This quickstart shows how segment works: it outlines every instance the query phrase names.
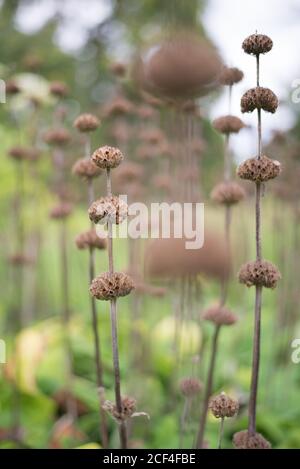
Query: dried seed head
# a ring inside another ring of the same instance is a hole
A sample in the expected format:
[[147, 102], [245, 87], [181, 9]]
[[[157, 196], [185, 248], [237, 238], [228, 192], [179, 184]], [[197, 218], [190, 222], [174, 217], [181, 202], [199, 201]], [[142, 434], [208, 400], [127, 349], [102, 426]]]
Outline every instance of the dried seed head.
[[69, 94], [69, 90], [66, 84], [62, 82], [58, 81], [55, 81], [50, 84], [50, 93], [54, 96], [61, 98], [62, 98], [68, 95]]
[[128, 205], [120, 198], [116, 196], [106, 196], [108, 197], [103, 197], [93, 202], [88, 211], [89, 216], [90, 220], [96, 223], [101, 222], [105, 223], [109, 220], [110, 222], [118, 225], [124, 220], [125, 220], [128, 214]]
[[118, 148], [108, 146], [104, 146], [99, 148], [94, 152], [92, 156], [92, 160], [99, 168], [104, 169], [112, 169], [117, 167], [123, 161], [124, 157], [122, 153]]
[[99, 127], [100, 123], [99, 119], [95, 115], [86, 113], [78, 116], [74, 122], [74, 127], [75, 127], [81, 132], [90, 132], [95, 130]]
[[248, 37], [243, 41], [242, 46], [244, 52], [251, 55], [255, 55], [264, 54], [268, 52], [272, 49], [273, 45], [273, 42], [270, 37], [267, 36], [262, 34], [253, 34]]
[[233, 399], [223, 392], [218, 395], [210, 400], [209, 404], [209, 408], [213, 414], [217, 418], [227, 418], [234, 417], [238, 412], [239, 408], [239, 404], [237, 400]]
[[197, 378], [189, 377], [188, 378], [184, 378], [180, 381], [179, 386], [181, 393], [186, 397], [191, 397], [196, 395], [203, 389], [203, 385]]
[[218, 131], [224, 134], [237, 133], [243, 128], [245, 127], [245, 126], [242, 120], [235, 116], [231, 115], [227, 115], [218, 118], [213, 121], [213, 127]]
[[220, 84], [223, 85], [231, 86], [235, 84], [240, 82], [243, 78], [244, 77], [244, 73], [240, 70], [238, 68], [232, 67], [228, 67], [224, 66], [221, 72], [219, 79]]
[[276, 178], [280, 174], [281, 170], [281, 165], [279, 161], [270, 159], [266, 156], [262, 156], [260, 159], [254, 158], [248, 159], [239, 166], [237, 170], [237, 175], [242, 179], [250, 180], [256, 182], [264, 182]]
[[146, 105], [140, 105], [136, 110], [138, 117], [145, 120], [151, 119], [155, 116], [157, 112], [156, 111], [152, 106]]
[[236, 323], [238, 319], [236, 315], [230, 310], [227, 308], [223, 306], [216, 305], [209, 308], [203, 313], [203, 319], [211, 322], [218, 326], [225, 325], [232, 325]]
[[112, 63], [109, 68], [110, 68], [110, 70], [115, 76], [120, 77], [124, 77], [126, 73], [127, 69], [126, 65], [120, 62], [114, 62], [116, 63]]
[[124, 115], [132, 113], [134, 111], [134, 107], [132, 103], [125, 98], [120, 96], [115, 98], [111, 101], [107, 103], [103, 110], [103, 117], [121, 116]]
[[108, 412], [118, 423], [121, 423], [132, 417], [136, 410], [136, 400], [133, 398], [126, 396], [122, 398], [122, 405], [121, 407], [122, 409], [120, 413], [117, 409], [117, 408], [116, 404], [115, 404], [110, 401], [105, 401], [102, 406], [104, 410]]
[[126, 143], [130, 139], [132, 131], [129, 125], [124, 121], [116, 121], [112, 126], [110, 132], [111, 137], [118, 142]]
[[29, 265], [33, 264], [33, 259], [27, 255], [22, 253], [17, 253], [10, 256], [9, 256], [8, 260], [11, 265], [16, 266], [20, 266]]
[[165, 139], [163, 132], [158, 128], [149, 128], [142, 130], [142, 131], [138, 137], [146, 143], [149, 144], [157, 145], [162, 143], [166, 140]]
[[232, 205], [237, 203], [245, 198], [246, 194], [243, 188], [238, 184], [234, 182], [224, 182], [215, 186], [211, 192], [211, 196], [212, 200], [218, 203], [226, 205]]
[[96, 299], [101, 300], [107, 301], [118, 297], [122, 297], [128, 295], [134, 288], [134, 284], [131, 278], [126, 273], [118, 272], [110, 273], [105, 271], [93, 280], [90, 286], [90, 292]]
[[173, 180], [171, 176], [167, 174], [159, 174], [155, 176], [154, 175], [153, 182], [154, 186], [159, 189], [162, 190], [169, 192], [170, 192], [172, 188]]
[[268, 261], [264, 260], [258, 261], [248, 262], [242, 266], [238, 274], [239, 281], [249, 287], [254, 285], [272, 289], [276, 287], [277, 283], [281, 278], [281, 274], [275, 265]]
[[8, 80], [5, 84], [5, 91], [7, 95], [13, 95], [17, 94], [21, 91], [19, 86], [16, 81], [12, 79], [13, 80]]
[[153, 145], [147, 144], [143, 144], [145, 145], [140, 145], [136, 150], [136, 155], [139, 159], [144, 160], [150, 160], [156, 157], [158, 153], [158, 150]]
[[235, 448], [238, 449], [271, 449], [271, 443], [264, 438], [260, 433], [256, 433], [253, 435], [249, 435], [247, 430], [246, 430], [235, 433], [233, 437], [233, 443]]
[[56, 129], [50, 130], [44, 135], [44, 141], [50, 145], [57, 146], [64, 146], [70, 142], [71, 138], [71, 136], [68, 130], [64, 128], [60, 128]]
[[77, 236], [75, 240], [78, 249], [89, 249], [87, 248], [105, 249], [106, 247], [106, 239], [104, 238], [99, 237], [95, 229], [90, 230], [82, 233]]
[[133, 182], [142, 178], [143, 174], [143, 166], [137, 163], [131, 162], [125, 162], [121, 167], [116, 170], [115, 175], [116, 178], [118, 183], [129, 183]]
[[248, 90], [241, 98], [241, 109], [242, 113], [252, 112], [256, 109], [262, 109], [267, 112], [274, 113], [278, 106], [278, 99], [274, 93], [270, 89], [261, 87], [257, 87]]
[[50, 212], [50, 218], [54, 219], [58, 219], [58, 220], [66, 218], [71, 214], [73, 208], [71, 204], [67, 202], [61, 202], [54, 207], [52, 209]]
[[74, 174], [84, 179], [89, 179], [97, 177], [102, 173], [102, 170], [97, 166], [96, 166], [90, 158], [83, 158], [76, 161], [72, 168], [73, 175]]
[[15, 146], [11, 148], [10, 148], [8, 152], [8, 155], [12, 158], [17, 161], [19, 161], [27, 159], [28, 153], [27, 148], [22, 146]]

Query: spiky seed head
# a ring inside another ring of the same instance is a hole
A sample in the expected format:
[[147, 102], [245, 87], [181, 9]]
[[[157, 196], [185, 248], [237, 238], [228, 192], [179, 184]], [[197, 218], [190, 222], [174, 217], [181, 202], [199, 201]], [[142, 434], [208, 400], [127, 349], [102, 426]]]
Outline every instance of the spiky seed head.
[[113, 272], [115, 273], [104, 272], [97, 277], [93, 280], [90, 287], [90, 291], [91, 295], [97, 299], [106, 301], [111, 300], [118, 297], [122, 297], [128, 295], [134, 288], [134, 283], [130, 276], [125, 273], [121, 272]]

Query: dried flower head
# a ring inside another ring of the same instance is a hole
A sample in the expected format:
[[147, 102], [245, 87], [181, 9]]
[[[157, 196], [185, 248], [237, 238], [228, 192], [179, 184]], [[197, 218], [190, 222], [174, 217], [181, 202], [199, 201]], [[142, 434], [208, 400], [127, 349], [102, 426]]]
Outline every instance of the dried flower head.
[[99, 119], [95, 115], [87, 113], [85, 113], [80, 115], [75, 119], [74, 123], [74, 127], [75, 127], [81, 132], [89, 132], [94, 131], [99, 127], [100, 123]]
[[248, 262], [242, 266], [238, 274], [239, 281], [249, 287], [254, 285], [261, 286], [272, 289], [276, 287], [277, 283], [281, 278], [281, 274], [275, 265], [268, 261], [264, 260], [255, 260], [257, 261]]
[[104, 146], [99, 148], [94, 152], [92, 156], [92, 160], [96, 165], [102, 169], [109, 169], [116, 168], [123, 161], [124, 157], [121, 151], [117, 148], [109, 146]]
[[158, 128], [149, 128], [142, 130], [139, 136], [140, 139], [149, 144], [157, 145], [163, 143], [165, 139], [163, 132]]
[[215, 186], [211, 192], [211, 196], [212, 200], [218, 203], [228, 205], [232, 205], [237, 203], [245, 198], [246, 194], [244, 190], [240, 185], [235, 182], [224, 182]]
[[256, 109], [262, 109], [267, 112], [274, 113], [278, 106], [278, 99], [274, 93], [270, 89], [261, 87], [257, 87], [248, 90], [241, 98], [241, 111], [244, 113], [248, 112], [252, 112]]
[[136, 410], [136, 400], [133, 398], [126, 396], [122, 398], [122, 409], [121, 413], [119, 412], [118, 412], [116, 404], [115, 404], [110, 401], [105, 401], [102, 407], [105, 410], [119, 423], [121, 423], [132, 417]]
[[57, 146], [64, 146], [70, 142], [71, 138], [71, 136], [68, 130], [64, 128], [57, 128], [59, 129], [55, 129], [49, 130], [44, 136], [44, 141], [50, 145]]
[[121, 116], [124, 115], [132, 113], [134, 111], [134, 107], [132, 103], [125, 98], [121, 96], [118, 96], [104, 106], [103, 113], [103, 117]]
[[271, 449], [271, 443], [264, 438], [260, 433], [256, 433], [252, 435], [249, 435], [247, 430], [246, 430], [235, 433], [233, 437], [233, 443], [235, 448], [238, 449]]
[[223, 85], [231, 86], [235, 84], [240, 82], [243, 78], [244, 77], [244, 73], [242, 71], [235, 67], [230, 67], [224, 66], [221, 72], [219, 79], [220, 84]]
[[5, 85], [5, 91], [7, 95], [13, 95], [17, 94], [21, 91], [19, 86], [15, 80], [11, 79], [12, 80], [8, 80]]
[[33, 264], [33, 259], [27, 255], [22, 253], [16, 253], [8, 257], [8, 259], [9, 263], [14, 266], [20, 266], [29, 265]]
[[126, 73], [127, 69], [126, 65], [123, 63], [119, 62], [115, 62], [110, 65], [110, 70], [115, 76], [120, 77], [124, 77]]
[[50, 93], [54, 96], [61, 98], [62, 98], [68, 95], [69, 94], [69, 90], [66, 84], [62, 82], [58, 81], [55, 81], [50, 84]]
[[142, 119], [146, 120], [151, 119], [155, 116], [157, 112], [152, 106], [146, 105], [140, 105], [136, 110], [137, 115]]
[[111, 300], [118, 297], [122, 297], [128, 295], [134, 288], [134, 284], [130, 276], [125, 273], [121, 272], [113, 272], [115, 273], [104, 272], [94, 279], [91, 284], [90, 289], [90, 293], [97, 299], [106, 301]]
[[136, 155], [139, 159], [144, 160], [150, 160], [156, 157], [158, 153], [158, 149], [154, 146], [149, 144], [145, 144], [137, 147], [136, 151]]
[[173, 180], [171, 176], [167, 174], [157, 174], [153, 179], [153, 183], [156, 188], [169, 192], [172, 188]]
[[72, 204], [71, 204], [67, 202], [60, 202], [60, 203], [53, 207], [50, 212], [50, 218], [55, 219], [62, 219], [66, 218], [71, 214], [72, 210]]
[[271, 159], [266, 156], [261, 156], [259, 159], [255, 158], [248, 159], [241, 164], [240, 165], [237, 170], [237, 174], [241, 179], [250, 180], [256, 182], [264, 182], [276, 178], [280, 174], [281, 170], [281, 165], [279, 161]]
[[78, 160], [77, 160], [73, 166], [72, 169], [73, 174], [85, 179], [89, 179], [97, 177], [102, 173], [102, 170], [97, 166], [96, 166], [90, 158], [83, 158]]
[[248, 37], [243, 41], [242, 46], [244, 52], [251, 55], [255, 55], [264, 54], [268, 52], [272, 49], [273, 43], [273, 42], [270, 37], [267, 36], [262, 34], [253, 34]]
[[224, 134], [237, 133], [243, 128], [245, 127], [245, 126], [242, 120], [235, 116], [231, 115], [225, 115], [227, 116], [222, 116], [214, 120], [212, 124], [215, 129], [220, 132]]
[[95, 229], [90, 230], [82, 233], [77, 236], [75, 240], [78, 249], [89, 249], [87, 248], [105, 249], [106, 247], [106, 239], [98, 236], [98, 235]]
[[113, 223], [118, 225], [127, 217], [128, 213], [128, 205], [120, 198], [116, 196], [107, 196], [99, 199], [93, 202], [88, 211], [89, 216], [90, 220], [98, 224], [101, 220], [104, 224], [109, 220]]
[[227, 308], [223, 306], [216, 305], [210, 307], [206, 310], [204, 311], [203, 315], [203, 319], [209, 321], [213, 323], [217, 326], [226, 325], [232, 325], [236, 323], [238, 319], [236, 315], [230, 310]]
[[188, 378], [184, 378], [180, 381], [179, 386], [181, 393], [186, 397], [191, 397], [197, 395], [203, 389], [203, 385], [197, 378], [189, 377]]
[[229, 418], [233, 417], [237, 414], [239, 409], [239, 405], [238, 401], [228, 396], [223, 392], [222, 392], [210, 400], [209, 404], [209, 408], [213, 414], [217, 418]]
[[15, 146], [11, 148], [10, 148], [8, 152], [8, 155], [12, 158], [17, 161], [19, 161], [27, 159], [28, 154], [27, 149], [26, 147], [20, 146]]
[[115, 174], [116, 180], [117, 178], [118, 183], [130, 183], [137, 180], [141, 179], [143, 175], [143, 168], [140, 164], [132, 162], [125, 162], [121, 167], [116, 170]]

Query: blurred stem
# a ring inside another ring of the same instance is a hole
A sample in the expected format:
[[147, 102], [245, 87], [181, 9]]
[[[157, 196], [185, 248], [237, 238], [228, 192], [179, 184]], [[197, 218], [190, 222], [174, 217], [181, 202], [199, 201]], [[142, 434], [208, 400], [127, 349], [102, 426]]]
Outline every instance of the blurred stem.
[[183, 446], [183, 442], [185, 431], [187, 420], [187, 419], [189, 412], [191, 401], [190, 397], [185, 397], [185, 399], [181, 417], [180, 424], [179, 446], [180, 450]]
[[224, 430], [224, 417], [222, 417], [220, 423], [219, 433], [218, 444], [218, 449], [221, 449], [222, 442]]
[[196, 448], [203, 448], [204, 438], [208, 409], [209, 403], [209, 399], [212, 393], [213, 383], [213, 378], [215, 366], [217, 352], [218, 340], [220, 330], [220, 326], [216, 324], [212, 342], [211, 351], [211, 355], [209, 365], [208, 374], [206, 382], [203, 403], [202, 407], [202, 411], [200, 419], [199, 427], [196, 444]]
[[[114, 369], [115, 391], [116, 407], [119, 414], [121, 415], [122, 411], [121, 385], [120, 380], [119, 352], [118, 347], [117, 318], [117, 305], [116, 298], [112, 298], [110, 302], [111, 329], [112, 343], [113, 361]], [[113, 252], [112, 226], [112, 222], [110, 218], [108, 218], [108, 247], [109, 269], [110, 274], [114, 273]], [[126, 424], [123, 420], [119, 425], [119, 433], [121, 446], [122, 450], [127, 448], [127, 431]], [[111, 180], [111, 176], [110, 169], [107, 169], [106, 175], [107, 177], [107, 196], [112, 196]]]

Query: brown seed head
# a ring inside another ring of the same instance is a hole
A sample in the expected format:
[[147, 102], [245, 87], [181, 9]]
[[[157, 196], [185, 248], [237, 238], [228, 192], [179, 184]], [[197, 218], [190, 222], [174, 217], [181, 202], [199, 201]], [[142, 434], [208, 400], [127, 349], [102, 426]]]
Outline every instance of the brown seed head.
[[264, 438], [260, 433], [256, 433], [253, 435], [249, 435], [247, 430], [246, 430], [235, 433], [233, 437], [233, 443], [235, 448], [238, 449], [271, 449], [271, 443]]
[[99, 119], [95, 115], [86, 113], [78, 116], [74, 122], [74, 127], [75, 127], [81, 132], [90, 132], [95, 130], [99, 127], [100, 123]]
[[241, 179], [250, 180], [256, 182], [265, 182], [271, 179], [275, 178], [280, 174], [281, 170], [281, 165], [279, 161], [270, 159], [266, 156], [262, 156], [260, 159], [254, 158], [248, 159], [239, 166], [237, 170], [237, 174]]
[[232, 67], [228, 67], [224, 66], [221, 72], [219, 79], [220, 84], [223, 85], [231, 86], [235, 84], [240, 82], [243, 78], [244, 77], [244, 73], [240, 70], [238, 68]]
[[159, 189], [169, 192], [170, 192], [172, 188], [173, 180], [171, 176], [167, 174], [159, 174], [155, 176], [154, 175], [153, 182], [154, 186]]
[[272, 289], [276, 287], [277, 283], [281, 278], [281, 274], [275, 265], [268, 261], [264, 260], [258, 261], [248, 262], [242, 266], [238, 274], [239, 281], [249, 287], [254, 285]]
[[56, 129], [50, 130], [44, 135], [44, 141], [50, 145], [57, 146], [64, 146], [70, 142], [71, 138], [71, 136], [68, 130], [64, 128], [60, 128]]
[[109, 219], [113, 223], [118, 225], [127, 217], [128, 213], [128, 205], [120, 198], [116, 196], [107, 197], [103, 197], [93, 202], [88, 211], [89, 216], [90, 220], [96, 223], [101, 221], [106, 223]]
[[92, 160], [99, 168], [104, 169], [112, 169], [117, 167], [123, 161], [124, 157], [121, 151], [117, 148], [109, 146], [104, 146], [99, 148], [94, 152], [92, 156]]
[[127, 69], [126, 65], [123, 63], [119, 62], [115, 62], [111, 64], [109, 68], [112, 73], [113, 74], [118, 77], [124, 77], [126, 73]]
[[268, 52], [272, 49], [273, 45], [273, 42], [270, 37], [267, 36], [262, 34], [253, 34], [248, 37], [243, 41], [242, 46], [244, 52], [251, 55], [255, 55], [264, 54]]
[[133, 182], [142, 178], [144, 172], [143, 170], [143, 166], [140, 164], [132, 162], [125, 162], [121, 167], [116, 170], [115, 175], [116, 178], [119, 184], [124, 184]]
[[228, 325], [232, 325], [236, 323], [238, 319], [236, 315], [230, 310], [227, 308], [223, 306], [215, 305], [217, 306], [212, 306], [205, 311], [204, 311], [203, 315], [203, 319], [209, 321], [213, 323], [217, 326]]
[[128, 295], [134, 288], [134, 284], [131, 278], [126, 273], [120, 272], [108, 273], [110, 272], [104, 272], [97, 277], [93, 280], [90, 286], [90, 293], [97, 299], [106, 301], [111, 300], [118, 297], [122, 297]]
[[28, 150], [26, 147], [20, 146], [15, 146], [11, 148], [10, 148], [8, 152], [8, 155], [12, 158], [17, 161], [19, 161], [27, 159], [28, 155]]
[[157, 145], [163, 143], [165, 139], [163, 132], [158, 128], [149, 128], [142, 130], [142, 131], [138, 137], [146, 143], [149, 144]]
[[209, 408], [213, 414], [217, 418], [230, 418], [235, 416], [238, 412], [239, 408], [239, 404], [237, 400], [233, 399], [223, 392], [218, 395], [210, 400], [209, 404]]
[[105, 249], [106, 247], [106, 239], [104, 238], [99, 237], [95, 229], [91, 229], [91, 230], [84, 232], [80, 234], [76, 237], [75, 241], [77, 248], [82, 250], [83, 249], [93, 248], [100, 249]]
[[246, 194], [244, 190], [240, 185], [235, 182], [224, 182], [219, 184], [214, 187], [211, 193], [212, 200], [218, 203], [226, 205], [232, 205], [237, 203], [245, 198]]
[[241, 111], [244, 113], [248, 112], [252, 112], [256, 109], [262, 109], [267, 112], [274, 113], [278, 106], [278, 99], [274, 93], [270, 89], [261, 87], [257, 87], [248, 90], [241, 98]]
[[50, 214], [50, 218], [59, 220], [62, 219], [67, 218], [71, 213], [73, 208], [71, 204], [67, 202], [61, 202], [51, 209]]
[[50, 93], [54, 96], [61, 98], [65, 97], [69, 94], [69, 90], [66, 84], [62, 82], [59, 81], [55, 81], [50, 84]]
[[122, 407], [121, 414], [117, 409], [117, 405], [109, 401], [105, 401], [102, 407], [106, 411], [119, 423], [121, 423], [132, 417], [136, 410], [136, 400], [133, 398], [126, 396], [122, 398]]
[[222, 116], [214, 120], [212, 124], [215, 129], [220, 132], [224, 134], [237, 133], [243, 128], [245, 127], [245, 126], [242, 120], [235, 116], [231, 115], [225, 115], [227, 116]]
[[196, 395], [200, 393], [203, 388], [203, 384], [196, 378], [190, 377], [186, 378], [184, 378], [180, 381], [179, 386], [181, 393], [186, 397], [191, 397]]
[[12, 80], [8, 80], [5, 84], [5, 90], [7, 95], [13, 95], [17, 94], [21, 91], [19, 86], [15, 80], [11, 79]]
[[34, 260], [32, 258], [25, 254], [21, 253], [17, 253], [10, 256], [9, 256], [8, 260], [11, 265], [16, 266], [20, 266], [29, 265], [33, 264]]
[[104, 106], [103, 111], [103, 117], [107, 117], [120, 116], [128, 114], [134, 112], [134, 107], [132, 103], [125, 98], [120, 96], [115, 98]]
[[73, 175], [74, 174], [84, 179], [89, 179], [97, 177], [102, 173], [102, 170], [97, 166], [96, 166], [90, 158], [83, 158], [76, 161], [72, 168]]

